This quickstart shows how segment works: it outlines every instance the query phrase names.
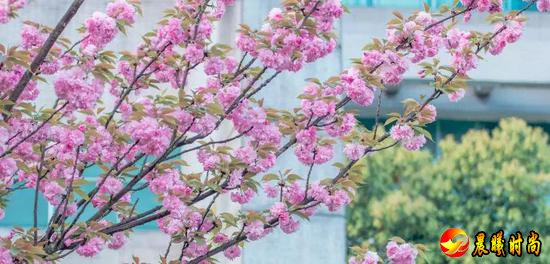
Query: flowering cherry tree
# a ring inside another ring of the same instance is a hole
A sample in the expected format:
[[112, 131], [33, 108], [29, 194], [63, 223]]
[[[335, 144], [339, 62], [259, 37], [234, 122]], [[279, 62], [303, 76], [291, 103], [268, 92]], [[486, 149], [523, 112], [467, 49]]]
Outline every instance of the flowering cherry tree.
[[[284, 0], [280, 8], [271, 9], [260, 30], [241, 24], [234, 48], [211, 41], [213, 25], [223, 17], [225, 9], [235, 0], [177, 0], [155, 29], [144, 35], [142, 43], [132, 51], [113, 52], [105, 49], [113, 39], [123, 34], [141, 12], [138, 0], [115, 0], [89, 17], [79, 29], [80, 39], [70, 40], [61, 36], [69, 21], [76, 15], [84, 0], [74, 0], [54, 29], [27, 20], [21, 33], [21, 43], [13, 47], [0, 46], [0, 92], [3, 119], [0, 123], [0, 218], [12, 193], [25, 189], [34, 189], [34, 227], [28, 229], [16, 228], [0, 240], [0, 263], [51, 263], [72, 253], [91, 258], [105, 248], [118, 249], [130, 238], [132, 228], [152, 222], [172, 239], [162, 259], [162, 263], [212, 263], [220, 252], [230, 260], [238, 257], [245, 242], [260, 240], [279, 227], [285, 234], [295, 232], [300, 226], [298, 219], [311, 217], [322, 205], [333, 213], [349, 203], [360, 180], [358, 159], [397, 145], [412, 151], [420, 149], [430, 137], [424, 126], [436, 120], [436, 107], [431, 103], [445, 93], [453, 103], [464, 97], [468, 72], [475, 69], [483, 53], [497, 54], [521, 36], [524, 22], [523, 12], [535, 4], [540, 11], [550, 11], [550, 0], [526, 1], [524, 9], [502, 13], [502, 0], [463, 0], [434, 12], [426, 8], [407, 17], [397, 12], [388, 24], [386, 39], [375, 39], [364, 47], [363, 55], [340, 74], [323, 81], [312, 78], [299, 97], [301, 104], [295, 109], [266, 108], [258, 93], [280, 74], [296, 72], [333, 51], [337, 41], [332, 27], [346, 10], [338, 0]], [[404, 73], [414, 64], [421, 66], [420, 77], [430, 80], [429, 95], [404, 101], [404, 112], [388, 114], [384, 124], [378, 121], [372, 129], [358, 125], [353, 112], [345, 111], [351, 102], [364, 107], [376, 107], [380, 113], [382, 90], [401, 83]], [[238, 204], [248, 204], [257, 194], [272, 198], [272, 205], [264, 211], [243, 210], [237, 213], [218, 213], [211, 209], [216, 200], [225, 197]], [[312, 169], [333, 159], [335, 144], [343, 143], [346, 161], [334, 163], [340, 172], [319, 181], [310, 181]], [[387, 260], [392, 263], [413, 263], [418, 252], [413, 245], [393, 240], [387, 247]], [[458, 29], [455, 25], [468, 22], [471, 15], [487, 14], [495, 29], [489, 33]], [[274, 171], [278, 158], [289, 151], [309, 170], [300, 176], [291, 170]], [[26, 4], [26, 0], [0, 0], [0, 23], [7, 23]], [[46, 227], [40, 228], [37, 223], [38, 197], [42, 195], [55, 210]], [[135, 209], [138, 201], [133, 196], [147, 190], [158, 197], [158, 205], [142, 212]], [[377, 263], [381, 257], [365, 249], [359, 249], [349, 263]], [[37, 95], [52, 86], [57, 98], [50, 107], [38, 108], [36, 101]], [[189, 85], [190, 74], [201, 69], [208, 77], [199, 87]], [[235, 136], [219, 139], [212, 137], [226, 123], [236, 132]], [[201, 166], [201, 171], [192, 171], [186, 157], [195, 153]], [[88, 179], [91, 166], [99, 169], [95, 185]], [[114, 105], [103, 104], [104, 96], [114, 98]], [[178, 250], [177, 259], [168, 259], [170, 250]], [[450, 56], [450, 65], [441, 62], [440, 56]], [[229, 56], [231, 49], [237, 49], [238, 57]], [[236, 148], [228, 145], [237, 141], [244, 142]], [[378, 105], [372, 105], [378, 95]]]

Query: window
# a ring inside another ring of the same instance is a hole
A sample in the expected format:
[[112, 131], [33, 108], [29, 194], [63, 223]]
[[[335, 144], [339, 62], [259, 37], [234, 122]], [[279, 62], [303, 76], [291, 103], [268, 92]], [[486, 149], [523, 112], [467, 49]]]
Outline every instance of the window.
[[[34, 212], [33, 213], [35, 189], [24, 189], [12, 192], [8, 196], [7, 208], [5, 208], [5, 218], [0, 221], [0, 227], [10, 228], [15, 226], [28, 228], [33, 226]], [[132, 193], [132, 203], [134, 203], [139, 199], [135, 209], [135, 214], [151, 209], [159, 204], [156, 195], [150, 192], [148, 187], [140, 191]], [[49, 204], [44, 198], [41, 192], [38, 197], [38, 209], [37, 213], [38, 227], [43, 228], [47, 225], [55, 210], [55, 207]], [[90, 183], [82, 189], [86, 192], [91, 191], [96, 185], [97, 176], [105, 173], [98, 166], [92, 166], [84, 171], [83, 177]], [[91, 205], [86, 208], [79, 221], [87, 219], [98, 211]], [[148, 230], [155, 229], [157, 225], [154, 221], [133, 229], [136, 230]], [[117, 222], [115, 215], [111, 214], [105, 218], [112, 222]], [[141, 183], [138, 183], [137, 187], [141, 186]]]
[[[447, 136], [452, 135], [457, 140], [458, 140], [471, 129], [476, 129], [480, 130], [482, 129], [490, 131], [499, 125], [497, 121], [476, 121], [454, 120], [439, 119], [435, 122], [427, 125], [426, 129], [431, 133], [432, 137], [435, 142], [428, 141], [425, 148], [431, 151], [437, 155], [439, 150], [437, 147], [436, 143]], [[550, 123], [528, 123], [529, 126], [539, 127], [544, 130], [545, 133], [550, 133]], [[361, 124], [368, 128], [374, 128], [375, 120], [371, 118], [359, 119]], [[389, 127], [385, 128], [389, 130]], [[384, 120], [381, 120], [382, 123]]]
[[[18, 227], [32, 227], [33, 225], [34, 214], [33, 210], [34, 206], [34, 189], [27, 189], [23, 190], [18, 190], [13, 192], [8, 195], [7, 207], [5, 209], [5, 218], [0, 221], [0, 226], [9, 228], [17, 226]], [[42, 227], [47, 225], [48, 217], [48, 204], [41, 194], [38, 197], [38, 209], [37, 214], [38, 226]]]
[[[131, 199], [131, 204], [137, 203], [134, 214], [137, 214], [151, 209], [159, 204], [157, 197], [154, 193], [151, 192], [149, 188], [145, 188], [141, 190], [136, 192], [132, 192]], [[90, 191], [97, 186], [98, 175], [105, 174], [98, 166], [93, 166], [84, 171], [83, 177], [90, 182], [90, 185], [85, 187], [84, 189], [85, 193]], [[88, 206], [81, 217], [81, 221], [87, 219], [98, 211], [92, 206]], [[156, 222], [150, 222], [146, 224], [137, 227], [133, 230], [148, 230], [157, 228]], [[116, 216], [113, 214], [111, 214], [106, 217], [106, 219], [111, 222], [117, 222]], [[140, 166], [146, 160], [144, 159], [135, 163]], [[139, 187], [146, 182], [144, 181], [137, 184], [135, 188]]]

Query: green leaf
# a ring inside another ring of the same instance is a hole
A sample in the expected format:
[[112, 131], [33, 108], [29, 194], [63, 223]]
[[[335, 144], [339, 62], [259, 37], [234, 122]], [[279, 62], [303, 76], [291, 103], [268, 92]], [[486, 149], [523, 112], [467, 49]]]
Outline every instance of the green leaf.
[[262, 181], [266, 182], [274, 180], [278, 180], [279, 178], [280, 177], [276, 174], [272, 173], [268, 174], [267, 174], [262, 177]]
[[419, 133], [423, 135], [431, 141], [433, 142], [433, 141], [431, 133], [422, 127], [417, 126], [413, 126], [413, 129]]
[[225, 213], [221, 213], [221, 217], [224, 223], [230, 226], [237, 226], [237, 221], [234, 215], [233, 215], [229, 213], [223, 212]]

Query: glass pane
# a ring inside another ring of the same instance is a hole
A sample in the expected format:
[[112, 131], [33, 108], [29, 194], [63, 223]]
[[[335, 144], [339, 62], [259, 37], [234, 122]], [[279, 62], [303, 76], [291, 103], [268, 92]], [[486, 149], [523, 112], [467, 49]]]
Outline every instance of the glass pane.
[[[156, 195], [150, 192], [148, 188], [142, 190], [137, 192], [133, 192], [131, 202], [133, 204], [139, 199], [138, 203], [135, 210], [134, 215], [148, 210], [160, 204], [157, 201]], [[90, 203], [78, 221], [84, 221], [88, 219], [94, 215], [98, 211]], [[90, 183], [89, 185], [83, 186], [82, 190], [87, 193], [96, 187], [96, 179], [90, 178], [86, 178]], [[144, 229], [152, 229], [156, 228], [156, 222], [152, 222], [138, 227], [137, 230]], [[110, 222], [116, 223], [118, 221], [115, 214], [111, 213], [111, 214], [104, 218]], [[97, 168], [92, 167], [87, 170], [101, 170]], [[142, 183], [138, 183], [136, 187], [141, 186], [144, 182]], [[72, 218], [69, 219], [72, 220]]]
[[[145, 188], [145, 189], [136, 193], [133, 193], [132, 198], [132, 202], [135, 203], [139, 198], [139, 201], [136, 207], [136, 214], [149, 210], [161, 204], [157, 199], [157, 195], [151, 192], [149, 188]], [[157, 225], [155, 221], [154, 221], [138, 227], [134, 230], [146, 230], [157, 229]]]
[[[133, 192], [131, 201], [133, 205], [139, 198], [134, 214], [138, 214], [151, 209], [161, 204], [157, 201], [157, 195], [152, 193], [149, 188], [145, 188], [137, 192]], [[85, 179], [89, 181], [90, 185], [83, 187], [84, 191], [87, 193], [96, 187], [96, 181], [98, 177], [106, 173], [97, 166], [92, 166], [84, 171], [83, 175]], [[80, 219], [80, 221], [87, 219], [98, 211], [90, 205], [88, 206]], [[138, 230], [148, 230], [157, 228], [156, 222], [151, 222], [134, 229]], [[150, 158], [143, 158], [135, 164], [137, 167], [141, 167], [146, 160], [150, 161], [154, 158], [148, 157]], [[114, 214], [109, 214], [106, 219], [115, 223], [116, 218]], [[146, 182], [142, 180], [134, 188], [138, 188]], [[181, 151], [181, 148], [177, 148], [173, 153], [177, 153]], [[137, 171], [132, 173], [138, 173]]]
[[351, 7], [371, 7], [372, 5], [372, 0], [342, 0], [341, 2], [345, 5]]
[[[527, 5], [528, 5], [528, 2], [524, 2], [523, 0], [508, 0], [506, 4], [505, 5], [505, 9], [510, 10], [519, 10], [523, 8]], [[534, 5], [528, 10], [532, 11], [536, 11], [536, 5]]]
[[454, 0], [436, 0], [435, 5], [436, 3], [436, 7], [441, 7], [439, 6], [445, 5], [449, 7], [452, 7], [454, 3]]
[[[5, 208], [5, 215], [4, 219], [0, 220], [0, 227], [8, 228], [13, 226], [26, 227], [32, 227], [33, 223], [34, 215], [33, 209], [34, 205], [34, 189], [25, 189], [12, 192], [7, 198], [7, 208]], [[160, 204], [157, 200], [157, 196], [150, 192], [148, 188], [132, 194], [132, 203], [135, 203], [139, 198], [135, 214], [146, 211]], [[83, 176], [90, 184], [82, 188], [86, 193], [92, 190], [96, 186], [96, 182], [97, 177], [105, 173], [96, 165], [85, 170]], [[42, 193], [38, 197], [38, 208], [37, 212], [38, 218], [38, 227], [45, 227], [48, 222], [48, 202], [44, 199]], [[86, 220], [98, 211], [89, 205], [79, 220]], [[156, 223], [151, 222], [136, 229], [156, 229]], [[112, 214], [106, 217], [110, 221], [115, 221], [116, 217]], [[145, 160], [137, 162], [138, 166], [142, 164]], [[137, 185], [141, 186], [142, 182]], [[175, 152], [179, 152], [178, 148]]]
[[[412, 8], [419, 9], [423, 7], [423, 0], [342, 0], [342, 3], [350, 7], [376, 7], [399, 8]], [[503, 3], [504, 10], [517, 10], [523, 8], [527, 3], [522, 0], [504, 0]], [[426, 0], [425, 2], [429, 4], [432, 8], [438, 8], [442, 5], [446, 5], [450, 7], [454, 4], [454, 0]], [[532, 6], [529, 10], [536, 10], [536, 6]]]
[[[26, 227], [32, 227], [34, 216], [33, 208], [34, 208], [34, 189], [26, 189], [24, 190], [19, 190], [11, 193], [8, 197], [7, 207], [5, 210], [5, 218], [0, 221], [0, 227], [11, 227], [15, 226]], [[38, 220], [38, 226], [43, 227], [47, 225], [48, 217], [48, 204], [41, 194], [38, 195], [38, 208], [37, 212]]]

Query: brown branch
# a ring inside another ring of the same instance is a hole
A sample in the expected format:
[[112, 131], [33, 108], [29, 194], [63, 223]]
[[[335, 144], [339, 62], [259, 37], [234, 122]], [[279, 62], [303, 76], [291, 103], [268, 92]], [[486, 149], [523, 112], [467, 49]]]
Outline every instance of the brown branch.
[[[34, 196], [33, 211], [33, 244], [35, 245], [37, 244], [38, 232], [38, 203], [39, 187], [41, 179], [41, 171], [39, 170], [36, 177], [37, 177]], [[44, 154], [45, 151], [42, 151], [41, 158], [41, 164], [43, 164]], [[42, 165], [39, 166], [42, 167]]]
[[467, 7], [459, 12], [452, 12], [452, 15], [440, 20], [435, 23], [431, 24], [424, 28], [424, 31], [427, 31], [436, 26], [441, 24], [458, 16], [466, 13], [473, 10], [474, 8], [472, 4]]
[[253, 86], [261, 77], [267, 69], [267, 67], [264, 67], [261, 72], [256, 75], [254, 79], [250, 81], [250, 82], [247, 86], [228, 108], [220, 118], [219, 118], [211, 132], [204, 135], [197, 135], [188, 139], [185, 139], [180, 142], [176, 143], [176, 147], [179, 147], [190, 144], [198, 140], [208, 137], [211, 133], [217, 129], [229, 114], [240, 104], [242, 99], [245, 97], [248, 92]]
[[132, 81], [130, 85], [125, 92], [118, 101], [117, 103], [110, 114], [105, 124], [106, 129], [112, 120], [118, 109], [121, 105], [125, 99], [130, 93], [133, 89], [132, 89], [135, 84], [139, 81], [139, 79], [146, 75], [145, 72], [161, 55], [171, 44], [170, 42], [165, 45], [158, 51], [157, 51], [155, 55], [140, 71]]
[[247, 133], [252, 130], [253, 126], [251, 128], [233, 137], [222, 140], [217, 141], [213, 141], [191, 148], [181, 151], [175, 154], [171, 155], [166, 158], [166, 160], [168, 160], [172, 159], [189, 152], [197, 150], [210, 145], [228, 143], [243, 136]]
[[9, 98], [14, 104], [9, 104], [5, 106], [4, 119], [7, 119], [7, 113], [11, 112], [12, 108], [17, 101], [23, 91], [34, 75], [46, 58], [49, 52], [61, 34], [67, 26], [79, 9], [84, 1], [85, 0], [74, 0], [71, 5], [49, 36], [37, 55], [32, 62], [29, 69], [27, 69], [15, 87]]

